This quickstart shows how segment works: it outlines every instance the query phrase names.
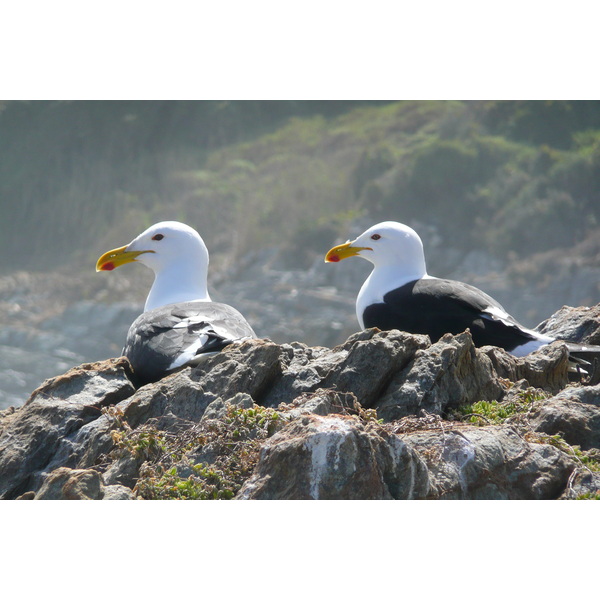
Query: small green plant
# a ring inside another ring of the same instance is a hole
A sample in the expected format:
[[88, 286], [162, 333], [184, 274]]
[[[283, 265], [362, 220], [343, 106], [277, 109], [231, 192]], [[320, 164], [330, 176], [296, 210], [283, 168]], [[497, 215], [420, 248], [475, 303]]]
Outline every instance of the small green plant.
[[576, 497], [577, 500], [600, 500], [600, 493], [594, 493], [586, 492]]
[[514, 416], [527, 413], [532, 410], [535, 403], [546, 398], [546, 395], [542, 392], [533, 388], [529, 388], [519, 392], [516, 398], [504, 401], [481, 401], [460, 407], [458, 411], [460, 416], [468, 422], [480, 425], [493, 424], [501, 424]]
[[366, 409], [362, 408], [359, 412], [359, 418], [366, 422], [375, 422], [379, 424], [383, 424], [384, 420], [379, 418], [376, 409]]
[[[203, 421], [191, 427], [184, 427], [178, 432], [160, 430], [154, 423], [149, 422], [135, 429], [130, 428], [122, 411], [112, 406], [104, 411], [113, 422], [112, 436], [114, 448], [108, 458], [132, 457], [140, 464], [139, 476], [133, 492], [141, 499], [232, 499], [257, 464], [261, 442], [275, 432], [280, 419], [279, 414], [273, 409], [257, 406], [245, 409], [229, 403], [222, 417]], [[198, 457], [211, 457], [207, 461]]]
[[229, 406], [226, 415], [223, 420], [226, 424], [234, 427], [231, 435], [235, 438], [253, 438], [262, 434], [270, 435], [274, 432], [279, 419], [279, 415], [275, 410], [258, 406], [255, 408], [246, 409]]
[[520, 391], [518, 395], [519, 401], [529, 404], [531, 406], [534, 402], [541, 401], [548, 398], [549, 396], [541, 390], [530, 387], [526, 389], [521, 391]]
[[571, 446], [572, 450], [575, 457], [578, 458], [581, 463], [591, 471], [600, 472], [600, 457], [597, 450], [582, 451], [579, 446]]
[[586, 451], [581, 450], [580, 446], [576, 445], [571, 445], [559, 434], [550, 435], [540, 432], [529, 431], [525, 435], [525, 439], [529, 442], [535, 443], [548, 444], [553, 446], [565, 453], [577, 461], [581, 467], [588, 471], [595, 472], [600, 472], [600, 451], [594, 448]]
[[236, 487], [236, 482], [228, 478], [225, 472], [200, 463], [191, 466], [192, 473], [186, 477], [181, 476], [176, 465], [165, 471], [158, 467], [153, 469], [149, 468], [144, 471], [136, 487], [137, 494], [146, 499], [212, 500], [231, 499], [235, 495]]
[[168, 443], [163, 433], [151, 427], [149, 427], [131, 433], [130, 435], [124, 435], [119, 432], [113, 432], [113, 441], [122, 449], [127, 450], [137, 459], [148, 460], [160, 458], [167, 449]]
[[480, 401], [468, 406], [461, 408], [460, 412], [463, 413], [468, 422], [479, 424], [498, 424], [503, 422], [509, 417], [515, 414], [514, 404], [510, 403], [503, 403], [495, 401]]

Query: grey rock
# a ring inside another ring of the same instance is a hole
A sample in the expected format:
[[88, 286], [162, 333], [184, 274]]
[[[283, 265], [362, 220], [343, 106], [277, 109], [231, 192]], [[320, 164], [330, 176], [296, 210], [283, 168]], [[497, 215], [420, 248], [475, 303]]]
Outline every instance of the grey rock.
[[429, 346], [429, 339], [424, 336], [417, 336], [398, 331], [380, 331], [376, 329], [368, 329], [352, 335], [345, 343], [332, 349], [320, 348], [308, 348], [300, 343], [282, 347], [287, 351], [282, 357], [282, 374], [263, 401], [263, 405], [275, 407], [301, 394], [312, 392], [320, 388], [353, 393], [364, 407], [371, 407], [394, 375], [414, 357], [417, 350]]
[[280, 346], [268, 340], [257, 339], [245, 341], [240, 344], [230, 345], [223, 351], [192, 369], [190, 376], [191, 380], [198, 381], [206, 390], [219, 389], [219, 396], [231, 397], [240, 392], [249, 394], [257, 404], [261, 404], [263, 398], [267, 393], [275, 379], [281, 375]]
[[309, 414], [324, 416], [332, 414], [355, 414], [359, 412], [360, 406], [356, 397], [353, 393], [348, 392], [342, 393], [333, 390], [320, 388], [312, 392], [302, 394], [296, 398], [289, 404], [279, 404], [278, 411], [290, 421], [304, 415]]
[[592, 499], [596, 500], [600, 499], [600, 472], [595, 472], [585, 468], [577, 471], [574, 471], [567, 484], [567, 486], [560, 499], [570, 500], [577, 499]]
[[36, 500], [97, 500], [104, 498], [104, 487], [100, 473], [92, 469], [81, 470], [77, 470], [61, 467], [52, 472], [46, 479], [40, 490], [35, 497]]
[[113, 461], [103, 474], [103, 478], [106, 484], [110, 486], [119, 486], [133, 489], [139, 476], [139, 471], [144, 459], [137, 459], [130, 454], [126, 454]]
[[[445, 336], [433, 345], [426, 337], [373, 329], [350, 335], [344, 343], [330, 348], [258, 339], [229, 347], [195, 367], [185, 369], [136, 390], [130, 382], [131, 370], [126, 358], [84, 365], [42, 384], [23, 406], [0, 411], [0, 497], [6, 499], [127, 499], [147, 496], [164, 472], [165, 451], [140, 452], [139, 435], [150, 431], [176, 442], [168, 468], [176, 467], [178, 477], [192, 477], [190, 484], [202, 486], [202, 477], [214, 477], [210, 485], [240, 499], [279, 498], [327, 498], [536, 499], [594, 497], [598, 494], [597, 464], [600, 441], [600, 385], [590, 385], [591, 378], [570, 383], [566, 348], [560, 341], [521, 359], [494, 347], [475, 348], [469, 333]], [[521, 404], [526, 395], [533, 400], [501, 424], [478, 426], [461, 423], [461, 407], [479, 401]], [[232, 463], [227, 452], [240, 452]], [[579, 311], [568, 313], [573, 324]]]
[[126, 500], [134, 498], [132, 491], [121, 485], [105, 485], [102, 475], [94, 469], [72, 469], [61, 467], [52, 472], [46, 479], [39, 491], [33, 499], [39, 500]]
[[566, 346], [560, 342], [555, 342], [525, 357], [517, 358], [500, 348], [488, 346], [481, 349], [491, 361], [494, 369], [499, 377], [512, 381], [527, 380], [531, 386], [555, 393], [564, 388], [569, 383], [569, 367], [568, 352]]
[[575, 307], [564, 306], [550, 317], [538, 325], [535, 329], [543, 333], [555, 337], [558, 339], [578, 343], [587, 343], [596, 345], [600, 345], [600, 305], [588, 307]]
[[600, 384], [592, 386], [584, 385], [576, 385], [570, 386], [556, 395], [556, 398], [567, 399], [583, 403], [592, 405], [596, 407], [600, 407]]
[[222, 398], [218, 398], [211, 403], [207, 408], [202, 417], [202, 420], [223, 418], [227, 412], [229, 406], [234, 406], [247, 409], [256, 406], [250, 395], [245, 393], [238, 393], [230, 399], [224, 400]]
[[[538, 405], [530, 417], [530, 422], [534, 430], [551, 435], [560, 434], [568, 444], [580, 446], [581, 450], [588, 450], [592, 448], [600, 448], [600, 385], [588, 388], [577, 388], [566, 390]], [[580, 400], [585, 397], [585, 401]]]
[[571, 474], [576, 466], [574, 461], [554, 446], [545, 444], [530, 443], [524, 440], [514, 428], [505, 426], [491, 426], [486, 428], [470, 427], [401, 435], [402, 440], [423, 457], [428, 469], [430, 485], [428, 497], [440, 499], [553, 499], [558, 497], [565, 488]]
[[412, 498], [426, 495], [429, 483], [426, 470], [421, 459], [397, 437], [389, 434], [379, 426], [364, 425], [357, 418], [340, 415], [323, 416], [307, 415], [294, 421], [264, 444], [255, 474], [248, 480], [238, 494], [237, 499], [373, 499]]
[[280, 373], [280, 346], [265, 340], [252, 340], [251, 343], [230, 346], [220, 353], [208, 358], [200, 365], [193, 368], [186, 368], [155, 383], [141, 387], [128, 401], [119, 405], [127, 422], [133, 427], [137, 427], [152, 419], [157, 419], [159, 429], [168, 429], [170, 425], [182, 419], [191, 422], [198, 422], [203, 416], [209, 405], [218, 399], [229, 400], [242, 392], [258, 404], [266, 390]]
[[320, 347], [310, 347], [297, 342], [290, 344], [282, 345], [281, 364], [281, 376], [276, 380], [263, 401], [264, 406], [276, 407], [283, 402], [287, 402], [303, 393], [310, 392], [320, 387], [322, 382], [331, 370], [346, 356], [347, 352], [340, 348], [329, 349]]
[[100, 417], [102, 407], [117, 403], [132, 394], [134, 389], [127, 376], [131, 374], [128, 362], [123, 358], [100, 363], [86, 364], [68, 371], [65, 375], [47, 381], [31, 395], [27, 403], [7, 416], [0, 424], [0, 498], [13, 497], [31, 489], [36, 490], [45, 471], [51, 463], [53, 469], [62, 466], [74, 466], [71, 439], [84, 426]]
[[192, 377], [192, 371], [188, 368], [166, 377], [155, 384], [143, 386], [126, 402], [119, 406], [131, 427], [137, 427], [152, 419], [160, 419], [160, 428], [166, 428], [177, 419], [198, 420], [202, 417], [208, 405], [218, 397], [210, 388], [202, 385], [202, 381]]
[[387, 422], [424, 411], [434, 414], [441, 414], [449, 408], [481, 400], [498, 400], [504, 391], [490, 360], [484, 353], [474, 347], [470, 334], [466, 332], [457, 336], [445, 335], [436, 343], [415, 353], [415, 359], [396, 375], [375, 405], [379, 416]]
[[322, 387], [335, 389], [342, 392], [352, 392], [364, 408], [370, 408], [377, 402], [381, 394], [386, 388], [394, 375], [403, 369], [415, 357], [416, 353], [430, 345], [429, 339], [425, 336], [418, 336], [395, 330], [389, 331], [379, 331], [375, 329], [369, 329], [354, 335], [340, 348], [348, 353], [335, 370], [331, 370], [322, 382]]
[[104, 485], [104, 493], [103, 500], [131, 500], [135, 499], [133, 492], [128, 487], [120, 485]]

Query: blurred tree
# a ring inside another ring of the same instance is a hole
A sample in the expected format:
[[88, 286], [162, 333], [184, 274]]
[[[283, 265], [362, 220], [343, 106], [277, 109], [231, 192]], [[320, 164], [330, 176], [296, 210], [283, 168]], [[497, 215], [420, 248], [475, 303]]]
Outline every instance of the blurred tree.
[[577, 131], [600, 128], [600, 103], [596, 101], [497, 101], [489, 103], [485, 122], [492, 132], [507, 136], [513, 139], [525, 141], [537, 144], [546, 144], [562, 149], [570, 148], [573, 142], [573, 133]]

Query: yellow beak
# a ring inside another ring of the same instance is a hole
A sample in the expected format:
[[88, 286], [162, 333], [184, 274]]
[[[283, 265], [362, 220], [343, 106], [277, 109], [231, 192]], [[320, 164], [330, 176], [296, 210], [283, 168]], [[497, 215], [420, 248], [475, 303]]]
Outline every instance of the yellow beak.
[[126, 263], [134, 262], [138, 256], [144, 253], [153, 252], [152, 250], [136, 251], [126, 251], [127, 246], [122, 247], [111, 250], [102, 255], [98, 260], [96, 266], [96, 271], [110, 271]]
[[329, 250], [326, 255], [324, 260], [329, 263], [338, 262], [346, 258], [359, 255], [362, 250], [373, 250], [369, 247], [364, 247], [352, 246], [352, 242], [347, 242], [347, 243], [336, 246]]

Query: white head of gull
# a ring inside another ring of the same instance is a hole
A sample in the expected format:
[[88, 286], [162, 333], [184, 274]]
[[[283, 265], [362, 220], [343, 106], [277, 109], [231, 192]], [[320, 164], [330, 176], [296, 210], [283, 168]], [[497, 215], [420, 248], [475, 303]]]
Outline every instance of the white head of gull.
[[155, 278], [143, 310], [148, 311], [169, 304], [191, 301], [211, 301], [207, 288], [207, 281], [209, 258], [208, 251], [203, 240], [196, 230], [185, 224], [174, 221], [164, 221], [153, 225], [138, 236], [126, 246], [114, 249], [101, 256], [96, 265], [96, 271], [108, 271], [129, 262], [139, 262], [154, 271]]
[[367, 306], [383, 302], [383, 295], [388, 291], [402, 286], [407, 283], [427, 277], [426, 266], [423, 245], [420, 237], [413, 229], [406, 225], [391, 221], [386, 221], [370, 227], [353, 241], [349, 241], [333, 248], [327, 254], [325, 262], [336, 262], [352, 256], [360, 256], [373, 264], [374, 268], [362, 287], [357, 297], [356, 307], [359, 324], [364, 328], [363, 314]]

